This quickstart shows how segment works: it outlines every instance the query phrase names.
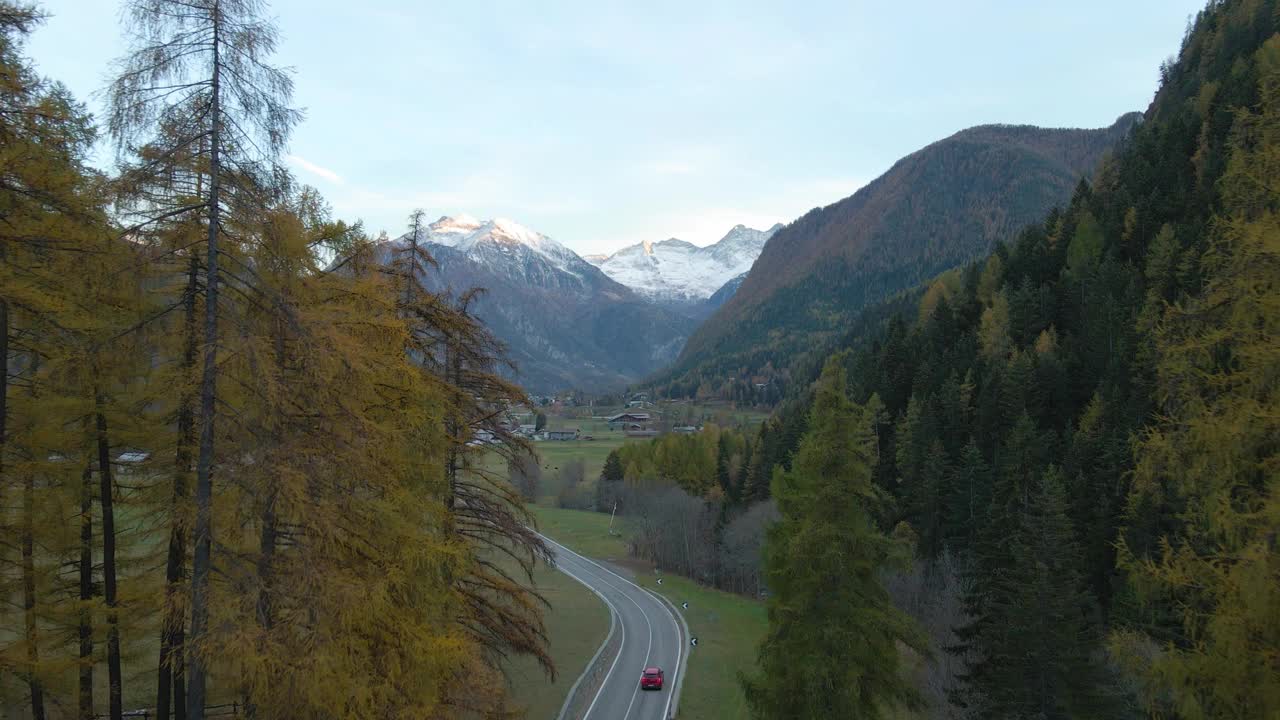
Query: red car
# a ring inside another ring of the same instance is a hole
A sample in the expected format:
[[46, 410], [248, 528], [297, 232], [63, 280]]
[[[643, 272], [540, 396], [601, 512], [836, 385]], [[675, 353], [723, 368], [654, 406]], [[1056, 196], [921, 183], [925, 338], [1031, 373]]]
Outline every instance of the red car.
[[660, 690], [663, 688], [664, 680], [664, 675], [663, 670], [657, 667], [648, 667], [643, 672], [640, 681], [640, 689], [645, 690], [651, 689]]

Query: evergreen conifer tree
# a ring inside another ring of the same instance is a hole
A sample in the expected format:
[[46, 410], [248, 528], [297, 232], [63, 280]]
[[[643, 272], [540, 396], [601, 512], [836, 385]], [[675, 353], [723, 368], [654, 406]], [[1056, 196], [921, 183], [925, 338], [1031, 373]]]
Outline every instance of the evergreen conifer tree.
[[1016, 501], [1019, 511], [1010, 516], [1002, 545], [1007, 561], [1004, 567], [993, 569], [984, 584], [983, 620], [968, 642], [978, 660], [965, 674], [957, 699], [979, 717], [1067, 720], [1078, 718], [1114, 717], [1115, 704], [1098, 662], [1101, 635], [1095, 605], [1081, 574], [1082, 556], [1066, 511], [1065, 493], [1059, 470], [1052, 466], [1022, 491]]
[[769, 530], [765, 553], [765, 574], [772, 593], [768, 603], [770, 627], [759, 653], [760, 674], [742, 680], [754, 718], [883, 718], [899, 707], [915, 707], [920, 701], [908, 678], [901, 672], [900, 645], [924, 652], [925, 640], [913, 621], [894, 607], [881, 583], [881, 572], [904, 554], [902, 548], [878, 529], [874, 512], [887, 498], [872, 481], [874, 439], [868, 414], [846, 397], [845, 369], [836, 359], [829, 360], [818, 383], [809, 426], [790, 470], [777, 473], [773, 492], [783, 518]]

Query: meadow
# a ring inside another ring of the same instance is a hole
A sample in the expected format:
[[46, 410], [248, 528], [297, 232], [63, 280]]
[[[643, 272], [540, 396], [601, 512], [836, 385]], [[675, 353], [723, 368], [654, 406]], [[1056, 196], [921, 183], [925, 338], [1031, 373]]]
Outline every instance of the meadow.
[[541, 532], [583, 555], [613, 563], [615, 570], [627, 574], [639, 585], [663, 595], [678, 607], [687, 602], [690, 606], [683, 611], [692, 635], [698, 638], [698, 646], [691, 651], [684, 688], [681, 695], [680, 716], [681, 720], [707, 720], [748, 716], [744, 699], [737, 674], [754, 671], [757, 648], [767, 629], [767, 619], [763, 603], [701, 586], [689, 579], [674, 575], [656, 573], [652, 568], [627, 560], [624, 524], [616, 523], [611, 534], [608, 514], [534, 506], [533, 512]]
[[548, 679], [536, 662], [530, 657], [510, 658], [505, 667], [515, 704], [522, 707], [531, 720], [556, 717], [570, 689], [607, 635], [610, 622], [608, 609], [590, 590], [566, 575], [540, 563], [534, 573], [534, 582], [539, 592], [550, 604], [543, 617], [550, 642], [550, 651], [557, 673], [554, 680]]

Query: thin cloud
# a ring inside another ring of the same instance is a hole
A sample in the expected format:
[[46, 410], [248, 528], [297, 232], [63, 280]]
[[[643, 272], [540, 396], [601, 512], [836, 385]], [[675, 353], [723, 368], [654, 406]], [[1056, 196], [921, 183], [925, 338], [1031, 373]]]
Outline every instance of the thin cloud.
[[690, 175], [694, 174], [698, 171], [698, 167], [694, 163], [675, 161], [654, 163], [649, 166], [652, 173], [658, 176], [667, 176]]
[[288, 155], [286, 159], [292, 164], [314, 175], [327, 180], [332, 183], [340, 185], [344, 183], [343, 178], [337, 173], [329, 169], [311, 162], [297, 155]]

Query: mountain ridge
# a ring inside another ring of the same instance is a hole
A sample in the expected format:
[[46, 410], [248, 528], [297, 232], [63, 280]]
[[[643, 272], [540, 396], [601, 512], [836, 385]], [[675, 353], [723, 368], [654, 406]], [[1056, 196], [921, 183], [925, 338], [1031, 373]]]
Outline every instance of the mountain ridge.
[[657, 241], [644, 241], [620, 249], [612, 254], [591, 256], [588, 260], [613, 279], [654, 300], [693, 304], [708, 300], [735, 277], [747, 271], [756, 260], [768, 239], [783, 226], [779, 223], [766, 230], [760, 230], [737, 224], [715, 243], [702, 247], [675, 237]]
[[1024, 125], [985, 125], [964, 129], [907, 155], [853, 195], [807, 213], [773, 234], [736, 292], [694, 332], [674, 366], [655, 377], [658, 382], [709, 375], [719, 377], [784, 364], [802, 348], [828, 341], [852, 312], [989, 252], [993, 244], [1068, 200], [1073, 189], [1141, 119], [1141, 113], [1126, 113], [1105, 129], [1055, 129]]
[[[455, 296], [477, 287], [486, 290], [473, 300], [472, 310], [506, 346], [518, 370], [514, 379], [533, 392], [552, 392], [567, 388], [604, 389], [632, 382], [675, 358], [694, 324], [694, 319], [652, 302], [611, 278], [551, 237], [504, 218], [481, 221], [465, 215], [445, 216], [424, 227], [416, 239], [436, 263], [423, 271], [423, 283], [433, 291]], [[412, 231], [387, 242], [386, 254], [414, 240]]]

